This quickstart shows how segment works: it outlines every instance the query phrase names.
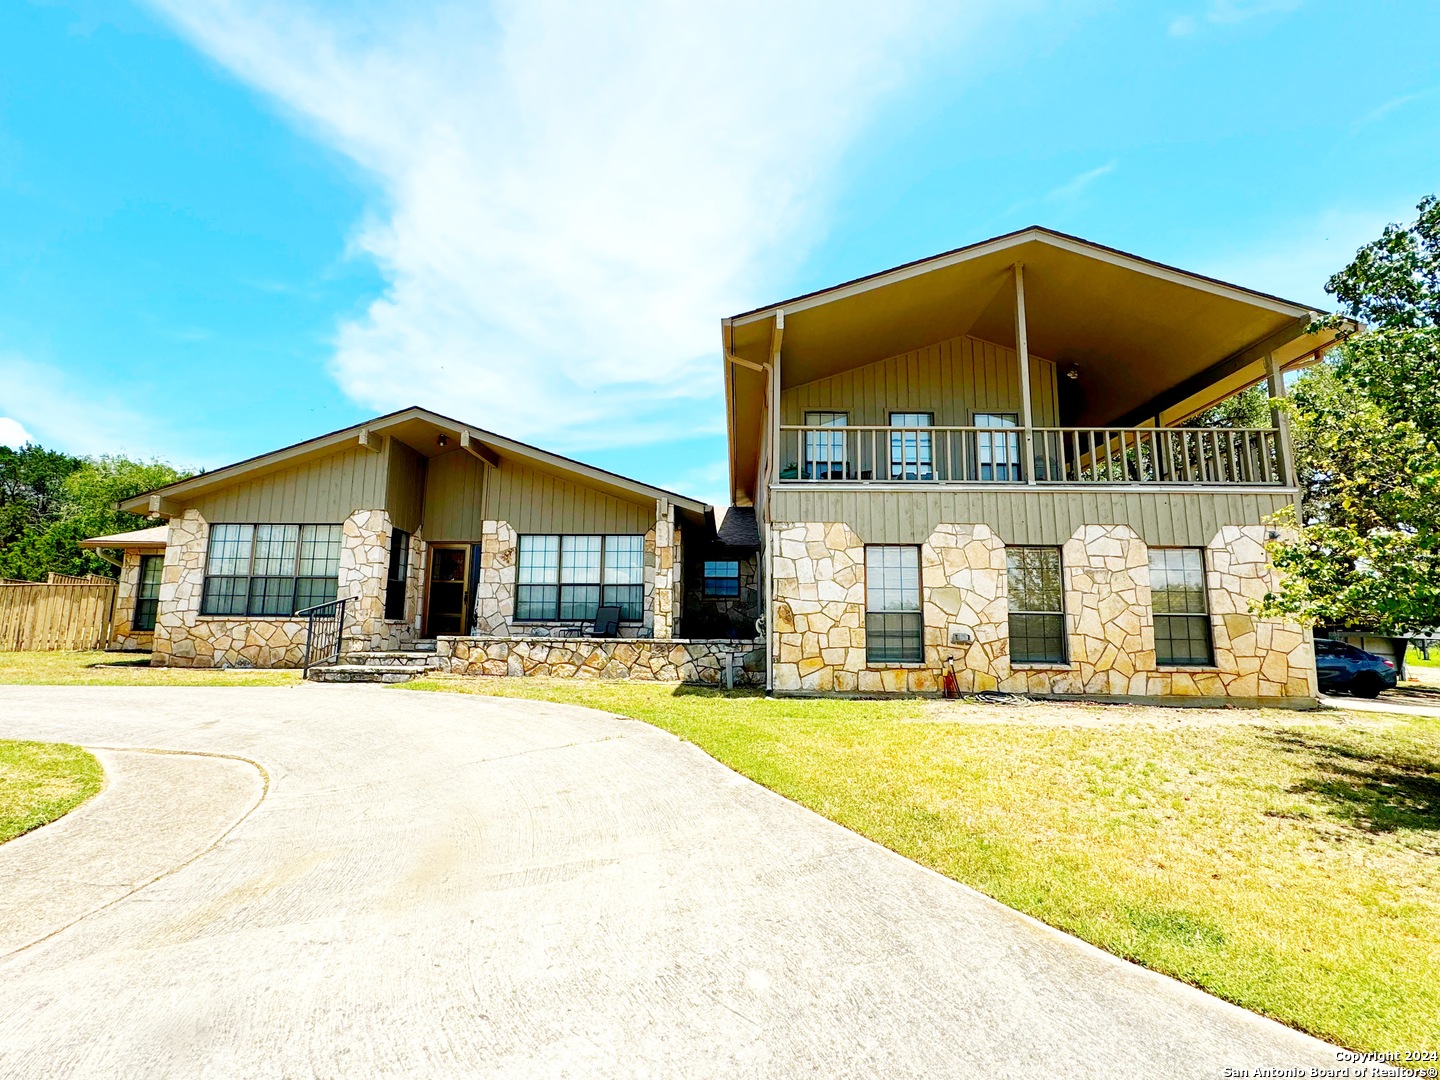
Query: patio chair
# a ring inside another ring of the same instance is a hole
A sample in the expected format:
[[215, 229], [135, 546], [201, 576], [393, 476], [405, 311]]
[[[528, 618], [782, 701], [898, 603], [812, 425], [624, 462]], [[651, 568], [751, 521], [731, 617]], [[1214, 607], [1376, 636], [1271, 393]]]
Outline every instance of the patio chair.
[[593, 631], [595, 637], [617, 637], [621, 612], [619, 607], [613, 606], [603, 606], [598, 609]]

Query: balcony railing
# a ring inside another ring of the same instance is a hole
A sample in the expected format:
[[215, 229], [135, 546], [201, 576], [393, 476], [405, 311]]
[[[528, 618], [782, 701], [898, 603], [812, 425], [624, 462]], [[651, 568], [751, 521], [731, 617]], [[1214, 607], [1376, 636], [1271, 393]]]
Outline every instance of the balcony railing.
[[1274, 429], [1176, 428], [1032, 428], [1033, 460], [1027, 472], [1025, 430], [1012, 427], [781, 426], [780, 475], [781, 482], [982, 483], [1029, 483], [1054, 484], [1286, 485], [1279, 433]]

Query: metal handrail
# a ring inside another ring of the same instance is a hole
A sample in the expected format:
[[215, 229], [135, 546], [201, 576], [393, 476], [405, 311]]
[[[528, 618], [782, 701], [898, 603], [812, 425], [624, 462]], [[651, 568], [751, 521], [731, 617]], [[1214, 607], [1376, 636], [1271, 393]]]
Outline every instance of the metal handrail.
[[[1062, 484], [1286, 485], [1279, 432], [1274, 428], [1037, 427], [1027, 430], [1019, 427], [847, 425], [843, 426], [781, 425], [781, 481], [811, 482], [1019, 483]], [[1028, 465], [1025, 460], [1027, 443], [1033, 455]]]
[[307, 623], [305, 644], [302, 666], [302, 677], [306, 676], [311, 666], [323, 663], [338, 663], [341, 651], [346, 607], [352, 598], [338, 599], [295, 612], [297, 617], [306, 615]]

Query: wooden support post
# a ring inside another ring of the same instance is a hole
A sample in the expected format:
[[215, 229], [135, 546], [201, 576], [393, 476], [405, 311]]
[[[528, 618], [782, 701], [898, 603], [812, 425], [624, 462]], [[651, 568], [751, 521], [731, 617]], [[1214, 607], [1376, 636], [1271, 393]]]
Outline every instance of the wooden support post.
[[780, 407], [781, 385], [781, 350], [784, 332], [784, 310], [777, 310], [771, 339], [769, 404], [771, 427], [771, 483], [779, 483], [781, 467], [781, 420]]
[[1022, 438], [1024, 449], [1023, 467], [1026, 483], [1036, 484], [1030, 370], [1023, 272], [1023, 264], [1018, 262], [1013, 266], [1016, 300], [1016, 347], [1020, 377]]
[[[1290, 426], [1288, 412], [1282, 407], [1272, 407], [1272, 422], [1277, 434], [1280, 477], [1287, 486], [1295, 487], [1297, 483], [1290, 440]], [[1286, 397], [1283, 372], [1275, 356], [1272, 352], [1265, 357], [1269, 394], [1273, 402], [1283, 402]]]

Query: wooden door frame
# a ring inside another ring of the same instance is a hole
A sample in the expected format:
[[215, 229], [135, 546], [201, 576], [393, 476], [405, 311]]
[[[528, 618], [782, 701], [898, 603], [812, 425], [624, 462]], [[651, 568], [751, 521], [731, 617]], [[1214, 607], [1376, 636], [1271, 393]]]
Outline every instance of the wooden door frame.
[[465, 568], [462, 582], [463, 592], [462, 624], [458, 632], [462, 635], [468, 634], [473, 621], [473, 594], [474, 572], [478, 545], [463, 541], [443, 541], [426, 543], [426, 569], [423, 600], [422, 638], [435, 638], [431, 625], [431, 589], [433, 574], [437, 561], [433, 555], [437, 549], [457, 548], [465, 551]]

